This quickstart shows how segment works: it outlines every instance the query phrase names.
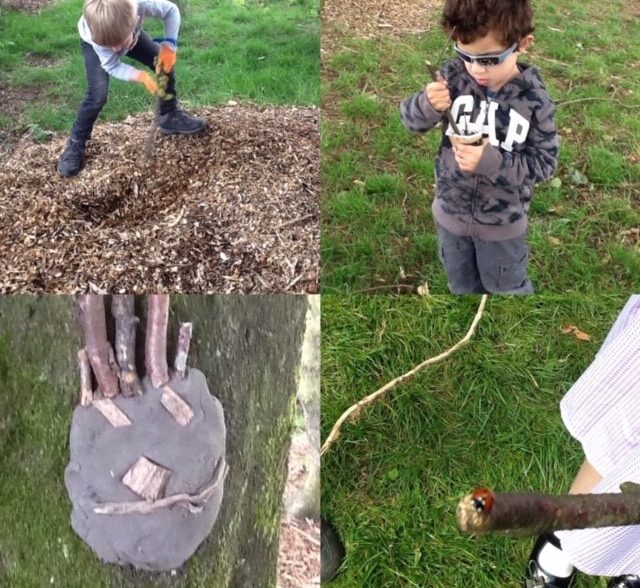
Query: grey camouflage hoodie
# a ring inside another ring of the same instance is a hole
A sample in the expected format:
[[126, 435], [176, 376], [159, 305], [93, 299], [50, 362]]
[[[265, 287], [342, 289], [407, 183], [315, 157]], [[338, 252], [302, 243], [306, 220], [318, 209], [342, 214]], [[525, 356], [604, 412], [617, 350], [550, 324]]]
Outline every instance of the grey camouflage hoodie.
[[467, 172], [460, 170], [455, 160], [449, 135], [453, 133], [446, 121], [444, 113], [436, 111], [427, 100], [425, 90], [413, 95], [401, 103], [400, 110], [402, 122], [410, 132], [424, 133], [444, 119], [441, 142], [436, 161], [436, 195], [432, 207], [436, 221], [449, 231], [459, 236], [477, 236], [486, 240], [497, 241], [518, 237], [527, 230], [527, 217], [533, 185], [550, 177], [556, 168], [558, 153], [558, 139], [554, 123], [555, 106], [547, 93], [536, 67], [518, 63], [520, 74], [507, 83], [492, 97], [487, 97], [485, 90], [468, 73], [461, 59], [445, 62], [440, 72], [447, 81], [452, 101], [451, 112], [462, 132], [473, 133], [481, 130], [490, 141], [475, 171]]

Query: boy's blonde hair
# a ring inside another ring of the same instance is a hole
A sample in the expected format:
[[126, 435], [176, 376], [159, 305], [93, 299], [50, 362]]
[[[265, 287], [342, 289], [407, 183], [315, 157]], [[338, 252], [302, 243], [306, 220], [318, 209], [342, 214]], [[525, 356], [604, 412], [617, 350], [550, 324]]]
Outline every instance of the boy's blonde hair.
[[84, 17], [90, 30], [93, 41], [99, 45], [110, 47], [115, 47], [125, 42], [131, 33], [135, 30], [138, 20], [136, 5], [132, 0], [85, 0], [83, 9]]

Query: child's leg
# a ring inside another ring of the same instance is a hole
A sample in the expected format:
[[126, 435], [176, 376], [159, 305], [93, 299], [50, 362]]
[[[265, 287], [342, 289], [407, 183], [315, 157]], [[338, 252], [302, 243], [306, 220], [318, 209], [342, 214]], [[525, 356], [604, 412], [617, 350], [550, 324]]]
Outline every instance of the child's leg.
[[94, 124], [107, 99], [108, 93], [109, 77], [102, 67], [98, 57], [90, 44], [82, 41], [81, 45], [83, 53], [87, 83], [87, 91], [79, 109], [67, 144], [58, 161], [57, 168], [59, 174], [64, 177], [71, 177], [77, 175], [85, 165], [84, 151], [86, 142], [90, 138]]
[[[159, 45], [155, 43], [145, 31], [141, 31], [137, 43], [132, 49], [128, 51], [127, 55], [155, 71], [154, 59], [159, 55]], [[160, 107], [160, 114], [163, 115], [176, 110], [177, 102], [175, 79], [173, 70], [169, 76], [169, 80], [166, 91], [174, 96], [169, 100], [162, 100]]]
[[474, 238], [477, 255], [477, 264], [481, 280], [484, 287], [489, 293], [514, 294], [533, 294], [533, 286], [527, 275], [528, 255], [528, 247], [526, 241], [526, 233], [517, 238], [503, 241], [486, 241], [478, 238]]
[[82, 102], [71, 132], [71, 140], [76, 141], [83, 147], [90, 137], [95, 122], [107, 99], [109, 83], [109, 76], [100, 63], [98, 56], [90, 45], [83, 41], [82, 46], [87, 84], [87, 91]]
[[451, 233], [436, 222], [438, 239], [439, 257], [446, 271], [450, 291], [455, 294], [487, 293], [482, 284], [476, 263], [476, 253], [472, 238], [459, 237]]
[[589, 462], [585, 460], [582, 465], [569, 491], [570, 494], [588, 494], [602, 479], [602, 477]]

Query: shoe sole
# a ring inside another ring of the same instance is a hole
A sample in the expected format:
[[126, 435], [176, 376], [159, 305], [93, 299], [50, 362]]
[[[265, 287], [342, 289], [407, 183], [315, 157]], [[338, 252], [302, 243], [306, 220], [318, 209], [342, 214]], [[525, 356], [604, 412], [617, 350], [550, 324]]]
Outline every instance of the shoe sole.
[[206, 125], [204, 127], [200, 128], [190, 131], [180, 131], [163, 129], [162, 127], [159, 128], [159, 132], [164, 135], [191, 135], [196, 134], [203, 131], [207, 128]]

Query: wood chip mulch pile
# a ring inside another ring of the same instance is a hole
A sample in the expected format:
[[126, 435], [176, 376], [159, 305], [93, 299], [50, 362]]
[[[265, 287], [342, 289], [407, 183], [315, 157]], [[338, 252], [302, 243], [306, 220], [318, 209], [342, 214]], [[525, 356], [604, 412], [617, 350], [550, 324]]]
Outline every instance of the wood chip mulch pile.
[[204, 133], [192, 136], [156, 136], [153, 157], [145, 162], [144, 145], [151, 123], [151, 114], [130, 117], [123, 122], [97, 124], [87, 150], [87, 166], [77, 178], [58, 177], [55, 165], [67, 139], [61, 136], [41, 145], [26, 139], [17, 145], [12, 156], [0, 167], [0, 258], [4, 261], [0, 281], [0, 292], [141, 292], [158, 291], [211, 292], [317, 292], [319, 287], [319, 110], [315, 108], [266, 107], [234, 105], [197, 111], [210, 125]]
[[408, 2], [401, 0], [360, 0], [356, 3], [352, 0], [325, 0], [323, 8], [323, 48], [331, 50], [331, 46], [335, 41], [335, 31], [341, 31], [342, 35], [346, 34], [364, 38], [375, 38], [383, 36], [396, 36], [408, 34], [420, 34], [438, 25], [443, 0], [415, 0]]

